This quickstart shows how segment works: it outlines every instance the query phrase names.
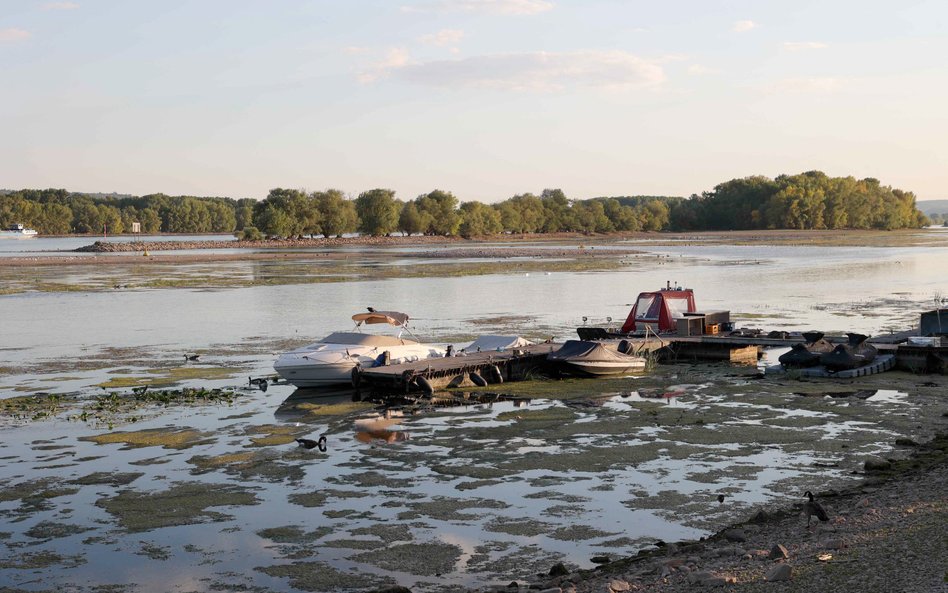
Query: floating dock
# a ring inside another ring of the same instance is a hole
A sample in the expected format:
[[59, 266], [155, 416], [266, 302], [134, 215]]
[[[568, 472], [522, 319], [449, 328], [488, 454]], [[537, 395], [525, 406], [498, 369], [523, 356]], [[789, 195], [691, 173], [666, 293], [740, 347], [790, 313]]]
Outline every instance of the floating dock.
[[460, 356], [428, 359], [395, 365], [383, 366], [361, 369], [357, 386], [382, 391], [406, 393], [410, 391], [425, 391], [461, 387], [478, 387], [512, 381], [520, 381], [551, 374], [551, 366], [547, 361], [547, 354], [562, 347], [561, 343], [549, 342], [501, 351], [483, 351]]
[[880, 354], [874, 359], [872, 363], [855, 368], [836, 371], [830, 371], [824, 366], [819, 366], [800, 369], [800, 376], [805, 377], [840, 378], [853, 378], [872, 375], [890, 370], [896, 366], [896, 356], [893, 354]]
[[[479, 387], [556, 375], [555, 369], [547, 360], [547, 355], [561, 347], [561, 343], [548, 342], [504, 351], [486, 351], [451, 357], [427, 359], [409, 363], [361, 369], [357, 387], [387, 393], [429, 392], [460, 387]], [[700, 336], [652, 335], [648, 337], [602, 340], [607, 347], [641, 356], [650, 356], [662, 363], [693, 361], [729, 362], [735, 364], [756, 365], [764, 348], [785, 348], [804, 341], [802, 337], [794, 335], [771, 337], [764, 335], [710, 335]], [[881, 355], [873, 364], [851, 370], [832, 373], [805, 370], [805, 376], [820, 376], [840, 378], [851, 378], [884, 372], [894, 368], [916, 373], [945, 373], [948, 368], [948, 347], [939, 345], [920, 345], [901, 342], [905, 337], [895, 334], [871, 339]]]

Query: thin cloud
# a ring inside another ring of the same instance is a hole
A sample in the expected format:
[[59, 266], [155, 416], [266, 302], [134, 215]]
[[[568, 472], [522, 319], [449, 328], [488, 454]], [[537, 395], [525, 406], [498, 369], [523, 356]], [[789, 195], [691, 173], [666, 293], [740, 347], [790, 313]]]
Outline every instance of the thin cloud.
[[25, 30], [14, 28], [7, 28], [5, 29], [0, 29], [0, 43], [11, 43], [21, 41], [31, 37], [31, 33]]
[[838, 92], [844, 89], [847, 82], [843, 79], [832, 77], [801, 77], [799, 78], [788, 78], [776, 81], [767, 85], [762, 89], [766, 92], [777, 94], [797, 93], [804, 94], [829, 94]]
[[362, 55], [367, 54], [370, 50], [370, 48], [362, 46], [347, 46], [342, 49], [343, 53], [350, 55]]
[[657, 86], [665, 80], [664, 70], [656, 63], [622, 51], [579, 51], [561, 53], [539, 52], [487, 55], [461, 59], [411, 63], [385, 69], [386, 75], [396, 79], [423, 85], [454, 89], [467, 88], [480, 88], [502, 90], [548, 92], [572, 88], [630, 89]]
[[366, 71], [361, 72], [358, 76], [359, 81], [363, 83], [371, 83], [383, 78], [389, 76], [391, 72], [404, 67], [409, 63], [409, 54], [407, 50], [403, 48], [392, 48], [386, 51], [385, 57]]
[[699, 64], [691, 64], [687, 69], [688, 74], [691, 75], [697, 76], [715, 74], [719, 72], [718, 70]]
[[418, 40], [422, 43], [439, 47], [452, 46], [460, 42], [465, 35], [464, 31], [453, 29], [444, 29], [435, 33], [421, 36]]
[[810, 41], [808, 42], [784, 42], [783, 45], [784, 49], [791, 51], [797, 51], [815, 49], [823, 49], [828, 47], [826, 43]]
[[402, 12], [429, 13], [461, 12], [470, 13], [479, 13], [505, 15], [532, 15], [547, 11], [553, 8], [553, 3], [548, 0], [435, 0], [412, 5], [406, 5], [401, 7]]
[[49, 2], [42, 5], [42, 9], [46, 11], [59, 10], [73, 10], [77, 9], [81, 6], [75, 2], [65, 1], [59, 2]]
[[741, 33], [749, 31], [757, 27], [757, 23], [751, 20], [741, 20], [733, 23], [731, 30], [734, 32]]

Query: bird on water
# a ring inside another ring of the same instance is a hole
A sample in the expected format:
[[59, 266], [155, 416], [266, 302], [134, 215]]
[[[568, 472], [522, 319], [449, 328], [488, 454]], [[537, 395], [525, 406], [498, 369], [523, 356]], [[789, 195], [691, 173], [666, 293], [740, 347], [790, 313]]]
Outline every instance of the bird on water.
[[198, 361], [201, 355], [197, 354], [193, 354], [189, 355], [190, 354], [184, 354], [185, 359], [188, 361]]
[[327, 439], [325, 433], [316, 440], [305, 438], [297, 438], [296, 440], [299, 444], [299, 446], [309, 449], [317, 448], [318, 447], [321, 452], [325, 452], [327, 449]]
[[804, 507], [807, 515], [807, 527], [809, 527], [812, 516], [816, 516], [821, 522], [827, 522], [829, 518], [824, 508], [819, 503], [814, 500], [814, 496], [811, 491], [806, 491], [803, 495], [809, 498]]

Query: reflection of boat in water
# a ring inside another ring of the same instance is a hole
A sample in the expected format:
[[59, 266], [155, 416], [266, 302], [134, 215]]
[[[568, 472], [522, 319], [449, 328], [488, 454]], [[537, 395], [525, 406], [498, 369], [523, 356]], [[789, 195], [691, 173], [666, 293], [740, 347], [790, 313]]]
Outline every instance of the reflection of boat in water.
[[369, 367], [384, 364], [396, 364], [420, 360], [432, 357], [443, 357], [446, 353], [444, 349], [401, 337], [401, 331], [406, 330], [409, 317], [404, 313], [372, 311], [351, 316], [358, 330], [363, 324], [387, 324], [400, 330], [396, 336], [387, 335], [365, 334], [358, 331], [350, 332], [336, 332], [319, 341], [280, 355], [274, 365], [276, 372], [290, 383], [298, 387], [319, 387], [351, 383], [353, 369], [358, 365]]
[[0, 231], [0, 238], [14, 238], [19, 239], [36, 237], [38, 234], [36, 230], [27, 228], [24, 225], [16, 223], [18, 224], [11, 224], [7, 229]]
[[568, 340], [559, 350], [552, 352], [547, 356], [547, 360], [553, 363], [560, 372], [571, 375], [599, 377], [628, 374], [632, 372], [644, 370], [646, 366], [646, 358], [626, 354], [608, 348], [600, 342], [595, 342], [576, 340]]
[[814, 366], [820, 363], [820, 356], [833, 351], [834, 346], [824, 338], [824, 334], [820, 332], [807, 332], [802, 335], [807, 342], [794, 344], [791, 350], [781, 355], [778, 360], [782, 366], [789, 367], [802, 368]]
[[389, 443], [405, 441], [411, 439], [408, 431], [390, 430], [389, 428], [400, 423], [404, 414], [399, 411], [395, 410], [389, 410], [377, 416], [355, 419], [356, 440], [367, 444], [378, 441]]
[[869, 336], [853, 333], [848, 333], [848, 343], [837, 345], [832, 351], [825, 353], [820, 356], [819, 362], [828, 369], [834, 371], [852, 369], [871, 363], [875, 358], [878, 352], [876, 348], [867, 342]]
[[359, 395], [351, 388], [330, 388], [323, 389], [297, 389], [284, 400], [277, 408], [274, 413], [275, 417], [284, 421], [299, 420], [305, 418], [310, 415], [314, 406], [328, 406], [349, 404], [360, 401]]

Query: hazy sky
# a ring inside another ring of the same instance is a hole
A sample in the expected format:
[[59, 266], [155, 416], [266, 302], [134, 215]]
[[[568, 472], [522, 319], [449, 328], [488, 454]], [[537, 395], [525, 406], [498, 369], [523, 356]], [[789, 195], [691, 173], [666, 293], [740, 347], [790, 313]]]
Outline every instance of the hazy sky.
[[560, 187], [572, 198], [638, 194], [689, 195], [734, 177], [822, 170], [831, 175], [870, 176], [928, 199], [948, 197], [948, 2], [899, 0], [686, 0], [661, 2], [621, 0], [84, 0], [66, 1], [0, 0], [0, 188], [63, 187], [74, 190], [264, 197], [270, 187], [339, 188], [352, 194], [376, 187], [392, 188], [405, 200], [436, 188], [453, 191], [461, 200], [499, 201], [517, 193]]

